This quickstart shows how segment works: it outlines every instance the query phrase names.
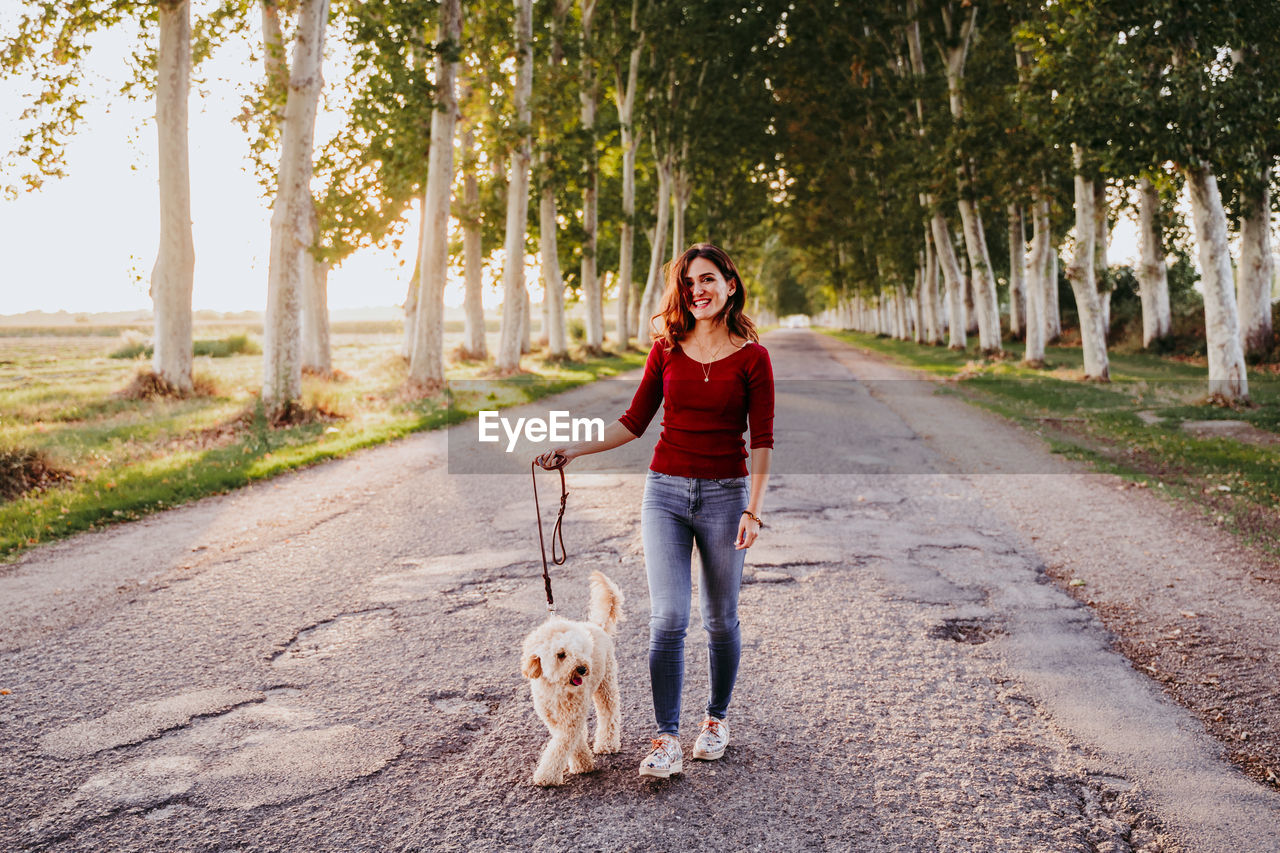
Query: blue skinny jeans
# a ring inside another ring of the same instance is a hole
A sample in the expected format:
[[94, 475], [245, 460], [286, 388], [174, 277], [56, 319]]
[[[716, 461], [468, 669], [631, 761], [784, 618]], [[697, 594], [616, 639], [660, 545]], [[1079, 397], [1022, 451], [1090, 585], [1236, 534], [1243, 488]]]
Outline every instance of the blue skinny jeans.
[[724, 720], [736, 678], [741, 652], [741, 639], [737, 608], [746, 550], [734, 548], [742, 512], [748, 505], [748, 477], [717, 479], [684, 477], [647, 471], [641, 514], [642, 534], [651, 606], [649, 664], [657, 731], [678, 735], [684, 670], [684, 643], [691, 612], [693, 542], [697, 543], [701, 566], [699, 589], [702, 623], [707, 635], [711, 686], [706, 713]]

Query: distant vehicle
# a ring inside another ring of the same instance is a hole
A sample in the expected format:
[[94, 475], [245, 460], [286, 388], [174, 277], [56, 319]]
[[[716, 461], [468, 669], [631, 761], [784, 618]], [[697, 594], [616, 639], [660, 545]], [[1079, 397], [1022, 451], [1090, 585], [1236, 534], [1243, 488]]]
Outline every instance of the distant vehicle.
[[811, 324], [810, 316], [803, 314], [792, 314], [783, 318], [781, 323], [782, 327], [789, 328], [809, 328]]

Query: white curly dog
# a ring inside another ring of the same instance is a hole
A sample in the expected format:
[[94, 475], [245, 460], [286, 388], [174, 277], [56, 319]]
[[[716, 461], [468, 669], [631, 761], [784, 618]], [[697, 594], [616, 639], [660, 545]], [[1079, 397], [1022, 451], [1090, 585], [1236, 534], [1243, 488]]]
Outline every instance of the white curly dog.
[[[623, 597], [616, 584], [601, 572], [593, 571], [590, 577], [590, 603], [588, 621], [576, 622], [553, 615], [523, 640], [522, 673], [530, 682], [534, 708], [552, 735], [541, 755], [532, 780], [535, 785], [562, 785], [566, 771], [579, 774], [593, 770], [592, 749], [598, 754], [619, 752], [621, 743], [618, 671], [613, 638], [622, 616]], [[593, 747], [588, 750], [587, 725], [589, 699], [594, 701], [597, 720]]]

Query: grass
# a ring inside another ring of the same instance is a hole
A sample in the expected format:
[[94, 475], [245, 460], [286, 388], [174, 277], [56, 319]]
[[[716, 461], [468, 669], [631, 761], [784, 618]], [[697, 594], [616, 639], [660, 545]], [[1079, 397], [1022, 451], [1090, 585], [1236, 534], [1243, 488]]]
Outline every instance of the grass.
[[263, 364], [250, 331], [222, 335], [232, 352], [197, 355], [195, 372], [204, 394], [186, 398], [131, 399], [124, 393], [141, 365], [111, 356], [129, 338], [85, 335], [0, 336], [0, 448], [16, 454], [35, 454], [48, 469], [71, 474], [70, 479], [49, 480], [0, 505], [0, 562], [14, 559], [27, 548], [117, 521], [128, 520], [411, 434], [467, 419], [478, 409], [517, 405], [644, 364], [645, 353], [638, 350], [592, 358], [581, 356], [555, 362], [527, 354], [522, 361], [523, 374], [492, 380], [490, 365], [473, 362], [452, 362], [445, 373], [449, 380], [485, 379], [485, 398], [454, 393], [451, 407], [445, 393], [414, 400], [403, 395], [407, 367], [398, 354], [401, 336], [383, 328], [333, 334], [333, 363], [342, 371], [334, 378], [304, 376], [302, 404], [310, 416], [297, 425], [271, 429], [258, 401]]
[[1054, 450], [1193, 506], [1246, 541], [1280, 557], [1280, 446], [1249, 443], [1229, 437], [1200, 437], [1182, 428], [1187, 421], [1241, 420], [1264, 432], [1280, 433], [1280, 382], [1272, 370], [1260, 367], [1249, 371], [1251, 404], [1240, 406], [1215, 405], [1207, 393], [1207, 369], [1202, 360], [1170, 358], [1142, 353], [1110, 355], [1111, 383], [1084, 382], [1080, 348], [1048, 347], [1045, 369], [1032, 369], [1021, 364], [1022, 345], [1007, 341], [1005, 359], [983, 359], [975, 349], [956, 351], [857, 332], [823, 330], [829, 334], [867, 350], [885, 355], [902, 364], [955, 380], [955, 388], [965, 400], [999, 414], [1044, 437]]
[[[195, 357], [205, 356], [215, 358], [226, 358], [234, 355], [247, 354], [261, 354], [261, 348], [256, 342], [250, 339], [247, 333], [231, 334], [221, 339], [198, 339], [193, 342], [193, 353]], [[110, 358], [123, 359], [152, 358], [155, 346], [142, 340], [128, 340], [124, 345], [110, 353]]]

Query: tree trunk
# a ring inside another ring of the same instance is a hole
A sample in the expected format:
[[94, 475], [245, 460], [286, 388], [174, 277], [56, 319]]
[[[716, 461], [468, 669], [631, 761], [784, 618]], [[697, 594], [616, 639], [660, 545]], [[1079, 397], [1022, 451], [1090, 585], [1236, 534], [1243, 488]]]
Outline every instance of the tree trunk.
[[1211, 167], [1206, 165], [1199, 168], [1186, 168], [1185, 172], [1190, 198], [1202, 277], [1209, 374], [1209, 392], [1229, 400], [1248, 399], [1247, 375], [1240, 338], [1238, 318], [1228, 241], [1227, 223], [1216, 178]]
[[[328, 262], [317, 260], [308, 249], [301, 261], [302, 276], [301, 299], [301, 311], [302, 367], [305, 372], [329, 377], [332, 373], [332, 365], [327, 298], [327, 278], [330, 266]], [[310, 206], [308, 232], [309, 246], [315, 246], [318, 230], [318, 215], [313, 199]]]
[[653, 329], [651, 324], [653, 315], [657, 312], [664, 285], [662, 278], [667, 232], [669, 225], [672, 188], [672, 170], [670, 160], [665, 156], [657, 156], [656, 161], [658, 180], [658, 192], [656, 221], [651, 248], [651, 258], [649, 270], [637, 318], [638, 324], [636, 335], [641, 342], [647, 341]]
[[309, 224], [313, 201], [310, 190], [314, 129], [322, 83], [322, 64], [329, 5], [328, 0], [301, 0], [298, 13], [298, 24], [290, 65], [289, 94], [285, 108], [277, 195], [273, 205], [264, 342], [264, 381], [262, 397], [269, 418], [274, 420], [287, 416], [301, 394], [300, 317], [299, 305], [303, 276], [303, 265], [313, 263], [308, 251], [312, 243]]
[[[970, 317], [976, 320], [980, 346], [985, 353], [999, 352], [1002, 348], [996, 287], [980, 211], [976, 199], [968, 197], [971, 186], [969, 157], [961, 150], [957, 152], [956, 176], [959, 193], [958, 205], [967, 257], [972, 298]], [[977, 6], [968, 8], [960, 28], [958, 43], [946, 52], [946, 73], [950, 109], [954, 119], [960, 123], [964, 118], [964, 102], [961, 86], [967, 54], [976, 26]], [[949, 33], [952, 29], [949, 9], [944, 7], [944, 26]], [[966, 299], [970, 290], [966, 287]]]
[[188, 106], [191, 53], [190, 5], [186, 0], [159, 4], [160, 35], [157, 62], [156, 110], [160, 199], [160, 228], [159, 251], [151, 274], [150, 293], [153, 301], [155, 342], [152, 365], [154, 373], [175, 391], [188, 394], [193, 388], [192, 296], [194, 272], [194, 250], [190, 204], [190, 180], [188, 130]]
[[1007, 207], [1010, 273], [1009, 280], [1009, 302], [1010, 332], [1015, 337], [1023, 336], [1025, 324], [1025, 242], [1025, 229], [1021, 207], [1015, 203]]
[[411, 357], [414, 345], [418, 298], [420, 286], [423, 225], [420, 214], [420, 226], [418, 230], [418, 238], [415, 265], [407, 290], [405, 300], [402, 306], [404, 316], [401, 355], [407, 362]]
[[[558, 255], [557, 238], [557, 219], [555, 191], [550, 182], [546, 182], [541, 193], [540, 208], [540, 255], [544, 296], [545, 330], [550, 354], [554, 356], [564, 356], [567, 351], [565, 328], [564, 287]], [[588, 306], [588, 323], [590, 323], [591, 311]], [[543, 160], [547, 160], [547, 153], [543, 152]]]
[[583, 217], [584, 239], [582, 249], [581, 274], [586, 314], [585, 329], [585, 343], [588, 351], [596, 354], [603, 352], [604, 336], [603, 294], [597, 271], [598, 217], [597, 202], [599, 186], [595, 125], [598, 95], [593, 64], [592, 23], [596, 0], [582, 0], [581, 23], [581, 86], [580, 94], [582, 127], [588, 141], [588, 148], [583, 195]]
[[464, 209], [462, 217], [465, 286], [464, 307], [465, 318], [464, 345], [467, 357], [478, 360], [488, 359], [483, 304], [483, 257], [480, 198], [476, 168], [475, 138], [473, 126], [468, 122], [462, 135], [464, 190]]
[[617, 335], [620, 348], [625, 351], [630, 345], [632, 323], [630, 310], [634, 288], [634, 248], [636, 143], [634, 123], [634, 104], [638, 83], [643, 37], [638, 25], [640, 0], [633, 0], [630, 29], [633, 43], [628, 62], [627, 78], [624, 84], [620, 75], [616, 78], [615, 99], [619, 119], [623, 159], [622, 182], [623, 220], [620, 227], [620, 256], [617, 313]]
[[[407, 379], [408, 383], [422, 391], [433, 392], [444, 384], [444, 292], [448, 277], [450, 208], [454, 175], [454, 140], [458, 110], [456, 87], [458, 63], [445, 60], [445, 54], [440, 52], [435, 83], [436, 107], [433, 111], [426, 185], [423, 198], [423, 233], [420, 263], [421, 273], [414, 342]], [[460, 44], [462, 15], [461, 0], [441, 0], [438, 43]]]
[[1144, 177], [1139, 180], [1140, 199], [1139, 212], [1140, 263], [1138, 272], [1143, 326], [1143, 347], [1149, 347], [1153, 341], [1172, 333], [1172, 324], [1167, 273], [1162, 237], [1158, 216], [1160, 203], [1157, 191], [1148, 178]]
[[[519, 369], [521, 353], [525, 345], [524, 330], [527, 326], [525, 265], [525, 240], [528, 211], [529, 173], [531, 158], [531, 139], [527, 132], [511, 155], [511, 168], [508, 186], [504, 274], [504, 296], [501, 333], [497, 367], [505, 372]], [[514, 102], [517, 125], [527, 128], [530, 124], [533, 66], [532, 33], [532, 0], [516, 0], [516, 38], [520, 59]]]
[[1062, 331], [1059, 293], [1059, 260], [1058, 249], [1050, 235], [1049, 252], [1049, 270], [1046, 285], [1046, 344], [1056, 342], [1061, 336]]
[[1067, 276], [1072, 286], [1079, 317], [1085, 374], [1086, 378], [1102, 381], [1109, 381], [1109, 368], [1100, 294], [1097, 289], [1095, 255], [1096, 228], [1094, 207], [1096, 198], [1094, 182], [1079, 172], [1084, 157], [1078, 146], [1073, 146], [1076, 170], [1075, 179], [1076, 246], [1072, 262], [1067, 271]]
[[1024, 363], [1037, 366], [1044, 363], [1048, 323], [1046, 314], [1049, 278], [1049, 258], [1052, 240], [1048, 201], [1042, 198], [1036, 198], [1032, 210], [1033, 227], [1032, 248], [1028, 274], [1025, 280], [1026, 306], [1024, 340]]
[[965, 321], [963, 313], [963, 282], [947, 223], [941, 211], [935, 211], [931, 220], [934, 248], [942, 270], [949, 303], [949, 349], [965, 349], [967, 345]]
[[521, 354], [526, 354], [532, 352], [531, 337], [531, 319], [532, 315], [531, 302], [531, 295], [526, 286], [523, 296], [523, 307], [521, 317]]
[[941, 343], [941, 318], [938, 287], [938, 261], [929, 227], [924, 228], [925, 258], [923, 273], [922, 307], [924, 318], [924, 330], [925, 342], [932, 345]]
[[[965, 325], [967, 334], [972, 335], [979, 331], [978, 313], [976, 307], [973, 277], [971, 273], [971, 268], [966, 254], [960, 254], [959, 261], [963, 286]], [[959, 235], [962, 243], [964, 235]]]
[[1243, 203], [1241, 222], [1241, 258], [1239, 274], [1239, 322], [1245, 355], [1268, 355], [1272, 345], [1272, 323], [1271, 294], [1274, 271], [1272, 258], [1269, 180], [1268, 170], [1264, 170], [1262, 176], [1262, 189], [1249, 195]]
[[1111, 286], [1107, 279], [1109, 268], [1108, 252], [1109, 232], [1105, 182], [1099, 180], [1094, 182], [1095, 201], [1094, 208], [1095, 240], [1095, 279], [1099, 290], [1104, 331], [1109, 337], [1111, 321]]
[[1023, 359], [1026, 365], [1044, 365], [1044, 340], [1047, 336], [1048, 321], [1044, 315], [1048, 301], [1048, 256], [1052, 239], [1048, 217], [1048, 201], [1039, 197], [1032, 203], [1032, 250], [1024, 290], [1027, 295], [1027, 306], [1023, 334], [1024, 344]]
[[686, 212], [692, 196], [692, 184], [688, 166], [689, 144], [687, 140], [683, 143], [681, 158], [672, 171], [673, 179], [674, 211], [674, 222], [671, 257], [674, 262], [688, 247], [686, 243]]

